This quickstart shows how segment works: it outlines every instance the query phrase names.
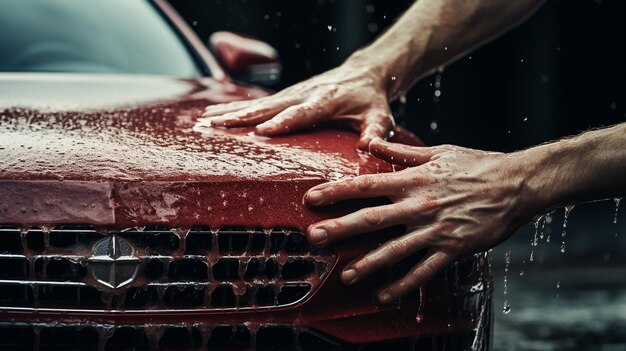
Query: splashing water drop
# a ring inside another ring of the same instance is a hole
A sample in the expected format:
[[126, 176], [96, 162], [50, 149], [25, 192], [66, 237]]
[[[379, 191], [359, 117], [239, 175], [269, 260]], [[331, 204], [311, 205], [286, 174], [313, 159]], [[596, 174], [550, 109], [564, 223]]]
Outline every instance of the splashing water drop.
[[618, 213], [621, 200], [621, 198], [616, 198], [614, 199], [613, 199], [615, 203], [615, 211], [613, 221], [614, 224], [617, 224], [618, 218]]
[[574, 209], [574, 205], [570, 205], [572, 206], [567, 206], [564, 208], [564, 212], [563, 229], [561, 236], [562, 236], [561, 250], [561, 254], [566, 252], [566, 237], [567, 223], [570, 212]]
[[538, 241], [539, 225], [543, 218], [543, 216], [540, 216], [534, 223], [534, 227], [535, 229], [533, 239], [531, 243], [532, 246], [535, 247], [538, 245]]
[[510, 313], [511, 311], [511, 307], [508, 302], [509, 301], [505, 301], [503, 305], [503, 314], [505, 314], [505, 315]]
[[519, 274], [521, 276], [523, 276], [525, 273], [522, 269]]
[[504, 270], [505, 272], [503, 281], [504, 283], [504, 288], [503, 290], [505, 297], [508, 293], [508, 275], [511, 253], [509, 249], [505, 254], [505, 266]]

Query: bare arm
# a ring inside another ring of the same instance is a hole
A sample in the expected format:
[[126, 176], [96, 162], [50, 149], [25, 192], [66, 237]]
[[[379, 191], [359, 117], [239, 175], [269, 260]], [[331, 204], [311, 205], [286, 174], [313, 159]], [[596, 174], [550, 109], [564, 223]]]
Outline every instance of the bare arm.
[[408, 90], [416, 80], [430, 73], [435, 69], [460, 57], [472, 49], [485, 43], [510, 29], [528, 17], [542, 4], [544, 0], [525, 0], [517, 1], [495, 0], [470, 0], [466, 1], [450, 0], [421, 0], [414, 3], [392, 27], [369, 46], [356, 52], [347, 60], [346, 64], [365, 67], [377, 71], [386, 85], [389, 97], [393, 98], [398, 92]]
[[381, 197], [388, 197], [393, 204], [363, 209], [340, 218], [327, 220], [313, 225], [308, 229], [308, 238], [313, 244], [324, 245], [352, 236], [371, 232], [396, 225], [407, 225], [407, 233], [386, 243], [344, 268], [341, 279], [347, 284], [355, 284], [373, 272], [394, 264], [420, 250], [427, 249], [429, 253], [405, 277], [383, 288], [377, 295], [381, 303], [388, 303], [418, 288], [453, 261], [465, 255], [490, 249], [511, 236], [513, 232], [533, 217], [551, 208], [586, 201], [626, 195], [626, 122], [610, 128], [588, 132], [579, 136], [509, 154], [491, 153], [448, 145], [429, 147], [413, 147], [390, 143], [375, 138], [370, 145], [370, 152], [383, 160], [409, 167], [404, 170], [389, 174], [366, 175], [343, 181], [323, 184], [311, 189], [305, 196], [305, 201], [314, 206], [325, 206], [346, 199]]
[[434, 69], [451, 61], [473, 48], [502, 33], [529, 15], [543, 1], [539, 0], [463, 0], [419, 0], [385, 33], [369, 46], [358, 51], [339, 67], [297, 84], [269, 97], [256, 100], [209, 106], [205, 111], [206, 122], [214, 126], [229, 127], [256, 126], [256, 133], [269, 136], [287, 133], [295, 130], [312, 127], [323, 120], [349, 119], [359, 129], [361, 136], [358, 147], [365, 150], [374, 137], [386, 137], [394, 122], [388, 104], [400, 91], [407, 90], [418, 79]]

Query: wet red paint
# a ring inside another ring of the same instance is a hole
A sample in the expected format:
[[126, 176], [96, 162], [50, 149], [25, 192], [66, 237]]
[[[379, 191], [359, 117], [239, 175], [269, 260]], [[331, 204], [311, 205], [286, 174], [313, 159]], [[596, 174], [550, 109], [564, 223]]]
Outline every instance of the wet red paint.
[[[350, 131], [328, 129], [270, 139], [251, 134], [251, 129], [223, 130], [209, 127], [198, 120], [207, 104], [264, 96], [264, 91], [209, 79], [185, 80], [156, 77], [44, 74], [1, 74], [0, 79], [0, 207], [0, 224], [35, 225], [65, 223], [88, 223], [101, 227], [121, 229], [137, 225], [166, 224], [172, 227], [188, 227], [194, 225], [298, 228], [301, 232], [318, 220], [338, 216], [368, 203], [347, 203], [324, 209], [312, 209], [303, 205], [302, 196], [313, 185], [356, 175], [392, 171], [389, 165], [355, 149], [358, 136]], [[315, 329], [349, 342], [370, 342], [426, 334], [440, 334], [469, 327], [478, 310], [470, 301], [469, 287], [478, 282], [478, 273], [458, 280], [449, 277], [450, 271], [424, 288], [423, 322], [415, 323], [420, 301], [411, 298], [401, 305], [382, 309], [373, 303], [372, 292], [390, 277], [385, 273], [352, 287], [343, 286], [339, 279], [340, 269], [334, 269], [318, 292], [299, 307], [263, 312], [152, 314], [59, 315], [52, 313], [0, 312], [1, 320], [61, 321], [88, 320], [93, 322], [156, 323], [190, 323], [198, 321], [220, 323], [287, 323]], [[378, 245], [388, 234], [378, 233], [348, 241], [336, 246], [339, 268]], [[399, 133], [405, 142], [418, 142], [405, 133]], [[475, 265], [476, 258], [466, 264]]]

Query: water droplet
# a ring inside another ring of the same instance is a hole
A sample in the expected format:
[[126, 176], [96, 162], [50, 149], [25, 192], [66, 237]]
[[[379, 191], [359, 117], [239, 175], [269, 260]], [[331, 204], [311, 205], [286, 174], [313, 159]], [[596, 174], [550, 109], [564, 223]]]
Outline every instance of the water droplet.
[[436, 97], [440, 97], [441, 95], [441, 91], [439, 90], [435, 90], [434, 94]]
[[401, 93], [399, 97], [399, 102], [402, 104], [406, 104], [407, 100], [406, 95], [405, 93]]
[[365, 11], [370, 14], [374, 13], [375, 9], [374, 5], [370, 4], [368, 4], [367, 6], [366, 4]]
[[421, 323], [423, 320], [423, 315], [418, 313], [416, 316], [416, 321], [417, 323]]
[[378, 31], [378, 25], [376, 23], [372, 22], [368, 24], [367, 28], [370, 33], [374, 33]]
[[394, 81], [396, 80], [396, 76], [391, 76], [391, 80]]
[[505, 301], [503, 305], [503, 314], [505, 314], [505, 315], [510, 313], [511, 311], [511, 307], [508, 303], [508, 301]]
[[333, 27], [332, 25], [328, 25], [327, 27], [328, 31], [332, 31]]
[[562, 283], [558, 282], [557, 281], [556, 288], [559, 289], [560, 288], [560, 284]]
[[522, 269], [519, 274], [521, 276], [523, 276], [525, 273]]
[[436, 121], [432, 121], [430, 124], [431, 131], [432, 130], [437, 130], [438, 126], [437, 122]]

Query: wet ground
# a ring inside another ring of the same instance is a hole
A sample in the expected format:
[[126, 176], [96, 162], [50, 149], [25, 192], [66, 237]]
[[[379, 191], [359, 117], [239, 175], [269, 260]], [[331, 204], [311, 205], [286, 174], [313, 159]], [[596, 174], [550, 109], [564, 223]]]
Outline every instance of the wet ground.
[[[541, 239], [541, 222], [538, 227], [537, 246], [533, 246], [534, 225], [530, 225], [518, 231], [513, 239], [492, 251], [495, 285], [494, 297], [495, 321], [493, 350], [555, 351], [560, 350], [626, 350], [626, 211], [621, 207], [617, 223], [613, 223], [615, 208], [613, 201], [577, 206], [570, 214], [566, 228], [565, 253], [561, 253], [562, 239], [563, 209], [552, 214], [552, 223], [545, 223], [543, 239]], [[510, 262], [507, 274], [507, 295], [504, 294], [505, 255], [510, 250]], [[505, 299], [512, 310], [507, 314], [502, 313]], [[549, 234], [551, 242], [546, 242]], [[529, 260], [532, 252], [533, 260]]]

